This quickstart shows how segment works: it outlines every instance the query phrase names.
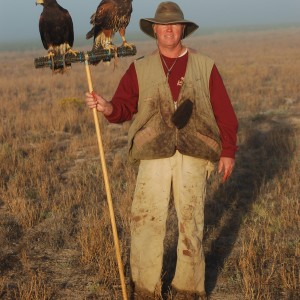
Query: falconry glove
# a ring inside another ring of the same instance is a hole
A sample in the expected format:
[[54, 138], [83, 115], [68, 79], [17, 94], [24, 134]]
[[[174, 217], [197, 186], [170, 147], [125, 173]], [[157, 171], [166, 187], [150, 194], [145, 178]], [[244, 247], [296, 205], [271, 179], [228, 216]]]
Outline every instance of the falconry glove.
[[193, 108], [193, 102], [189, 99], [185, 100], [178, 106], [178, 107], [174, 113], [171, 118], [171, 120], [175, 126], [179, 129], [181, 129], [186, 126], [192, 114]]

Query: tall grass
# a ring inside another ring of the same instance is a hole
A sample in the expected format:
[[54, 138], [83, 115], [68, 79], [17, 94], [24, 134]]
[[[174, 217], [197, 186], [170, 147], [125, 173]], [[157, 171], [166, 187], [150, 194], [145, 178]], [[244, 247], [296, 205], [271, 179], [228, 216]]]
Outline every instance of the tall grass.
[[[52, 75], [50, 69], [34, 69], [33, 59], [46, 53], [34, 51], [21, 53], [1, 52], [0, 87], [0, 227], [0, 299], [121, 299], [121, 291], [104, 185], [92, 115], [83, 102], [85, 92], [88, 88], [83, 64], [74, 64], [69, 72], [63, 75]], [[236, 168], [229, 182], [221, 186], [217, 173], [212, 175], [209, 186], [205, 211], [205, 247], [207, 267], [206, 288], [212, 299], [299, 299], [299, 136], [299, 83], [300, 79], [299, 28], [274, 31], [216, 34], [188, 39], [185, 43], [214, 58], [224, 80], [239, 119], [239, 150], [236, 161]], [[129, 253], [130, 239], [129, 230], [130, 210], [137, 168], [127, 162], [126, 135], [130, 123], [111, 125], [101, 117], [100, 122], [125, 272], [129, 290]], [[92, 67], [92, 77], [95, 90], [110, 98], [124, 72], [133, 58], [118, 59], [117, 65]], [[176, 221], [173, 207], [171, 202], [166, 246], [169, 255], [164, 255], [171, 265], [164, 264], [166, 281], [171, 280], [174, 269], [174, 253], [176, 245], [176, 234], [170, 220]], [[136, 43], [139, 57], [155, 48], [154, 42]]]

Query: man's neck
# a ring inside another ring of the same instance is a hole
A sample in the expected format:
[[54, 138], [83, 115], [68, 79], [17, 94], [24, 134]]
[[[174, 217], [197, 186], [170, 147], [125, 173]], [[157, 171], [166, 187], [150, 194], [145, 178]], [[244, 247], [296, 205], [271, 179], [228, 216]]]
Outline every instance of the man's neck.
[[165, 56], [171, 58], [175, 58], [179, 57], [182, 53], [184, 48], [180, 42], [177, 46], [173, 47], [162, 47], [158, 46], [160, 53]]

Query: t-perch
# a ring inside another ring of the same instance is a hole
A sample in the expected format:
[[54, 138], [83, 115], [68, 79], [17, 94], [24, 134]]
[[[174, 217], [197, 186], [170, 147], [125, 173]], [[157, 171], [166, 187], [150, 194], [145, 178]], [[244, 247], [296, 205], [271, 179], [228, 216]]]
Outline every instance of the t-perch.
[[127, 47], [121, 46], [116, 48], [116, 50], [113, 49], [109, 50], [104, 49], [95, 51], [79, 52], [75, 53], [68, 53], [64, 55], [56, 55], [50, 59], [48, 55], [34, 59], [35, 68], [43, 68], [48, 67], [51, 69], [55, 69], [64, 68], [65, 66], [69, 66], [73, 63], [78, 62], [84, 62], [87, 60], [88, 64], [93, 64], [97, 63], [101, 61], [106, 62], [116, 57], [134, 56], [136, 53], [136, 48], [134, 45], [131, 47]]
[[[53, 70], [56, 69], [63, 69], [67, 66], [71, 66], [72, 63], [79, 62], [84, 62], [85, 66], [88, 84], [89, 92], [93, 94], [93, 88], [89, 64], [96, 64], [101, 61], [109, 61], [114, 58], [119, 57], [132, 56], [136, 54], [136, 47], [133, 45], [129, 47], [122, 46], [109, 50], [102, 49], [102, 50], [72, 53], [68, 53], [63, 56], [61, 55], [56, 55], [52, 57], [46, 56], [34, 59], [35, 68], [41, 68], [48, 67]], [[110, 187], [104, 153], [98, 116], [96, 108], [93, 108], [93, 114], [95, 126], [102, 169], [107, 198], [112, 229], [117, 260], [122, 290], [123, 299], [128, 300], [126, 289], [125, 278], [120, 249], [115, 217], [113, 207]]]

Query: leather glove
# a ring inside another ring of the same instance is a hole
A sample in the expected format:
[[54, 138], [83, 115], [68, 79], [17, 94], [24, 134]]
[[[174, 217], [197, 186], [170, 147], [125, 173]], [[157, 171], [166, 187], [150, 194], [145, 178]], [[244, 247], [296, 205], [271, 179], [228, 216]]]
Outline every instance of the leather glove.
[[174, 113], [171, 118], [171, 120], [175, 126], [179, 129], [182, 129], [188, 122], [191, 116], [193, 109], [193, 102], [189, 99], [185, 100], [184, 100], [178, 107]]

